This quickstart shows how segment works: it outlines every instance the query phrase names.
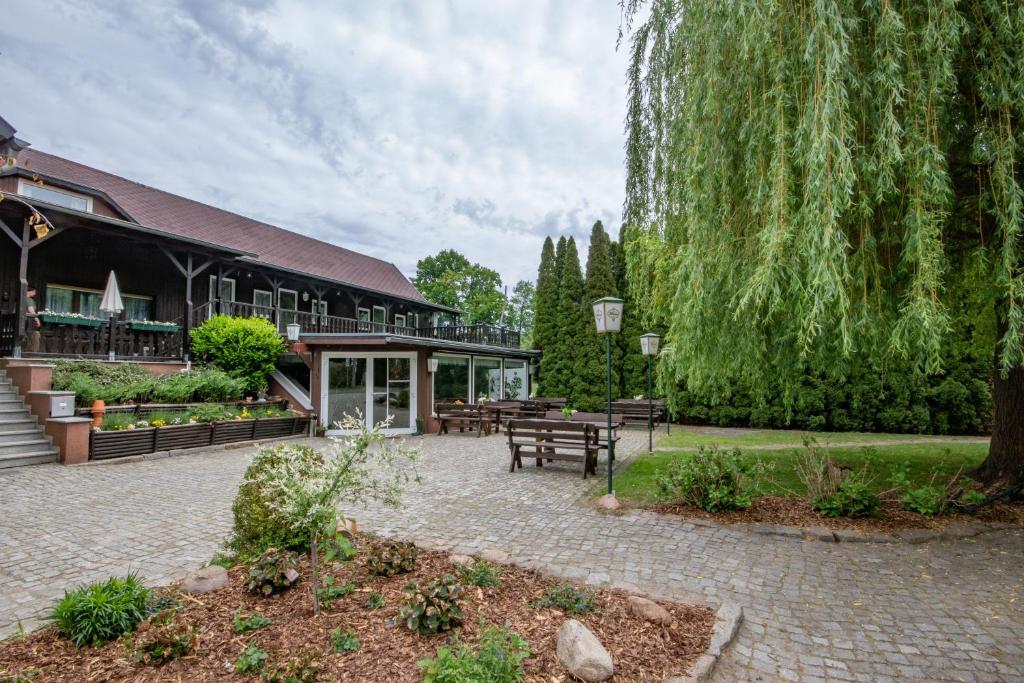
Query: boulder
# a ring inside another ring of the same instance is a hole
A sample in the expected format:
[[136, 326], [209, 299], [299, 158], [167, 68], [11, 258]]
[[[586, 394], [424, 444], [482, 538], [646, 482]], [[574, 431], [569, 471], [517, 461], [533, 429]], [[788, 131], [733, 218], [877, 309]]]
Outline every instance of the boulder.
[[211, 565], [200, 570], [186, 577], [182, 583], [180, 588], [182, 592], [193, 594], [200, 594], [214, 591], [224, 587], [228, 584], [228, 574], [226, 569], [220, 566], [215, 565]]
[[601, 510], [610, 511], [614, 511], [620, 509], [621, 505], [617, 498], [614, 494], [605, 494], [596, 501], [596, 507]]
[[494, 549], [485, 549], [479, 553], [479, 558], [493, 564], [508, 564], [510, 561], [510, 555], [506, 552]]
[[461, 565], [468, 566], [473, 564], [473, 559], [471, 556], [460, 554], [452, 554], [449, 558], [450, 563], [454, 565]]
[[631, 613], [638, 617], [650, 622], [665, 626], [671, 625], [673, 619], [670, 613], [664, 608], [651, 600], [637, 596], [630, 596], [628, 599], [628, 606]]
[[559, 660], [571, 674], [588, 683], [596, 683], [610, 679], [614, 672], [613, 662], [609, 653], [593, 633], [577, 620], [571, 619], [564, 622], [558, 633], [556, 652]]

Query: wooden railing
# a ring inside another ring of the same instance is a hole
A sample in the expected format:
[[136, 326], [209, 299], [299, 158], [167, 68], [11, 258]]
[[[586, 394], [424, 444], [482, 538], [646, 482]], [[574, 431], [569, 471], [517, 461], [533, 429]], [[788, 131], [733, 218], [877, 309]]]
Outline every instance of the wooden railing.
[[[263, 317], [274, 323], [283, 335], [289, 323], [298, 323], [302, 334], [385, 334], [434, 339], [456, 342], [513, 348], [520, 348], [520, 332], [501, 327], [483, 324], [429, 327], [418, 328], [300, 311], [258, 306], [248, 303], [224, 301], [220, 306], [222, 314], [243, 317]], [[216, 309], [215, 304], [208, 303], [194, 308], [191, 326], [196, 327], [210, 317]]]
[[42, 322], [38, 349], [23, 348], [23, 354], [33, 356], [78, 356], [103, 358], [108, 357], [110, 349], [114, 350], [116, 359], [147, 359], [154, 360], [177, 359], [182, 357], [182, 331], [178, 320], [178, 330], [171, 331], [138, 329], [131, 321], [115, 321], [111, 337], [111, 322], [89, 325], [69, 323]]
[[18, 314], [14, 313], [0, 313], [0, 357], [9, 356], [13, 353], [17, 341], [18, 329]]

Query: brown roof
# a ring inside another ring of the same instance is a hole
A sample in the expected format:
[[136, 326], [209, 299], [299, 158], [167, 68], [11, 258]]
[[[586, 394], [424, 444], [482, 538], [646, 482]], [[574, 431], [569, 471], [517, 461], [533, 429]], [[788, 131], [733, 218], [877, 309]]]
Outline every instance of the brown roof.
[[172, 234], [255, 254], [255, 261], [416, 301], [427, 302], [419, 292], [394, 264], [151, 187], [28, 147], [17, 154], [18, 165], [39, 174], [97, 190], [106, 195], [136, 223]]

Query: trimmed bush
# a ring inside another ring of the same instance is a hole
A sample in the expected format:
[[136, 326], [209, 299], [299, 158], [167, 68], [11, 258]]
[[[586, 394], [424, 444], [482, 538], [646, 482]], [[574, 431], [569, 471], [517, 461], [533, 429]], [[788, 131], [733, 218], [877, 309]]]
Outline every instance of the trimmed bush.
[[74, 391], [78, 405], [91, 405], [97, 398], [108, 404], [141, 403], [181, 403], [240, 400], [243, 396], [245, 383], [216, 368], [196, 368], [189, 371], [157, 376], [152, 375], [143, 368], [128, 363], [115, 367], [88, 360], [57, 360], [52, 385], [54, 390]]
[[147, 615], [150, 603], [150, 592], [133, 573], [125, 577], [116, 577], [86, 585], [65, 593], [51, 612], [48, 618], [54, 622], [59, 632], [67, 637], [78, 647], [89, 645], [98, 646], [132, 631], [140, 624]]
[[246, 391], [257, 392], [266, 389], [269, 375], [274, 372], [277, 357], [288, 350], [274, 324], [262, 318], [245, 318], [225, 316], [215, 316], [191, 332], [191, 352], [198, 358], [215, 365], [234, 377], [244, 381]]
[[292, 459], [304, 468], [314, 469], [324, 466], [323, 455], [312, 447], [298, 444], [280, 444], [259, 450], [246, 471], [244, 479], [235, 498], [232, 509], [234, 518], [233, 536], [228, 546], [240, 555], [251, 557], [271, 546], [304, 552], [308, 550], [308, 536], [295, 532], [280, 513], [275, 511], [268, 499], [269, 494], [259, 482], [263, 481], [266, 473], [275, 468], [285, 459]]

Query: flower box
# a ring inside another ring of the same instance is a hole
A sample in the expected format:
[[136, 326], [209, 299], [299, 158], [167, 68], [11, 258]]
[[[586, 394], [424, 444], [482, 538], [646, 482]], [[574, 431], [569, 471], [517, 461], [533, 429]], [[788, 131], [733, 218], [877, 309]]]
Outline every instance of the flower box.
[[95, 318], [65, 314], [53, 313], [40, 313], [39, 317], [42, 322], [54, 324], [69, 325], [74, 325], [88, 327], [98, 327], [103, 324], [103, 320]]
[[178, 331], [179, 327], [176, 323], [171, 323], [151, 321], [139, 321], [129, 321], [129, 326], [132, 330], [139, 331], [162, 332], [173, 333]]

